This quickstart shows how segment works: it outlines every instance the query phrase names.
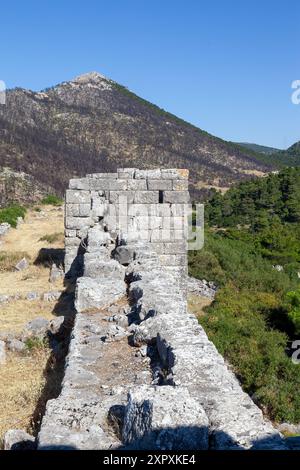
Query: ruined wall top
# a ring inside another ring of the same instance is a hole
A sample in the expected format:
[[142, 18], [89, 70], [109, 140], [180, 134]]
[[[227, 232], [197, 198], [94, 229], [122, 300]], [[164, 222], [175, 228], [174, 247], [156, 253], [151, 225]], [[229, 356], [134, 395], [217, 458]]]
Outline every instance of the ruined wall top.
[[133, 168], [123, 168], [114, 173], [101, 173], [89, 174], [83, 178], [71, 179], [66, 194], [66, 215], [65, 219], [66, 233], [66, 255], [65, 260], [66, 272], [80, 269], [82, 249], [89, 228], [98, 224], [114, 238], [120, 244], [134, 241], [140, 239], [151, 243], [159, 256], [162, 265], [186, 268], [186, 247], [188, 223], [187, 205], [190, 200], [188, 189], [188, 169], [159, 169], [141, 170]]

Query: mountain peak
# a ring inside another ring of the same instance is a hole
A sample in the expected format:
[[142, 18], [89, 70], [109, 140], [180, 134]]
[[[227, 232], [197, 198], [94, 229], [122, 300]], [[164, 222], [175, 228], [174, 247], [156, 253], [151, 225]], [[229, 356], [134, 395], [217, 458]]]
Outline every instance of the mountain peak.
[[102, 83], [104, 81], [108, 83], [112, 81], [103, 75], [97, 72], [93, 71], [94, 72], [90, 72], [82, 74], [78, 76], [71, 80], [72, 83], [81, 84], [85, 84], [89, 83], [96, 84]]

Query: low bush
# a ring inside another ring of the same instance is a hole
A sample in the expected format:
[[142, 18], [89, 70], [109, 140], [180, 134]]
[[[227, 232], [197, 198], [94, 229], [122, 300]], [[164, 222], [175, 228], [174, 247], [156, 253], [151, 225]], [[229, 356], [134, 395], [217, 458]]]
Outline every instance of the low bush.
[[12, 205], [5, 208], [1, 209], [0, 210], [0, 223], [9, 223], [14, 229], [17, 225], [18, 216], [24, 218], [26, 213], [26, 208], [23, 207], [18, 205]]

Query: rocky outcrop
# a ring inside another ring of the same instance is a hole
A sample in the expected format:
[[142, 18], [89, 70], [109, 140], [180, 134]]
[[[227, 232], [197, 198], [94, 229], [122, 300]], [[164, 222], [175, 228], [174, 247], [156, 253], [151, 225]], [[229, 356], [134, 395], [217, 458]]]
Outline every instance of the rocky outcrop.
[[212, 281], [200, 280], [190, 276], [187, 279], [187, 289], [189, 293], [209, 298], [209, 299], [213, 300], [217, 291], [217, 287]]

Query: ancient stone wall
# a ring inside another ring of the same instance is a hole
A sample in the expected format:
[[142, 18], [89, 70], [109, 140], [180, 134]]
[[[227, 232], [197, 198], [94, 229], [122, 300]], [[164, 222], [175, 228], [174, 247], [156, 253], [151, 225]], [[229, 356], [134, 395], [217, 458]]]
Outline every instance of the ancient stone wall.
[[[116, 236], [103, 215], [91, 215], [85, 208], [112, 204], [111, 200], [113, 191], [129, 191], [128, 182], [150, 188], [137, 190], [138, 198], [143, 194], [143, 203], [155, 193], [156, 205], [173, 204], [179, 193], [177, 183], [182, 180], [186, 189], [186, 173], [175, 170], [141, 172], [128, 170], [128, 178], [124, 177], [125, 170], [120, 170], [119, 174], [72, 181], [67, 194], [67, 240], [73, 238], [68, 231], [74, 229], [76, 239], [84, 239], [82, 258], [82, 276], [77, 279], [75, 297], [76, 314], [60, 397], [48, 402], [38, 438], [38, 449], [159, 449], [163, 450], [202, 449], [285, 449], [286, 445], [281, 435], [263, 415], [261, 411], [240, 386], [238, 381], [187, 307], [186, 291], [182, 286], [182, 276], [186, 275], [179, 262], [170, 269], [157, 244], [164, 250], [167, 243], [174, 243], [175, 256], [179, 256], [175, 241], [152, 241], [151, 236], [145, 240], [120, 231]], [[160, 181], [172, 181], [174, 196], [170, 197], [169, 189], [151, 189], [163, 186]], [[93, 178], [103, 189], [86, 189]], [[164, 191], [169, 202], [161, 202], [156, 191]], [[184, 176], [183, 180], [169, 177], [174, 174]], [[169, 175], [166, 180], [157, 178], [161, 174]], [[183, 200], [187, 200], [186, 190], [182, 188]], [[86, 226], [85, 234], [76, 233]], [[101, 198], [99, 204], [92, 202]]]
[[188, 184], [188, 171], [175, 169], [140, 170], [136, 169], [120, 169], [115, 173], [100, 173], [88, 175], [84, 178], [70, 180], [69, 188], [66, 193], [65, 232], [65, 244], [66, 248], [65, 263], [66, 273], [71, 276], [81, 273], [88, 229], [99, 223], [120, 244], [130, 241], [141, 240], [150, 242], [158, 255], [162, 265], [171, 266], [186, 266], [186, 247], [188, 210], [186, 205], [189, 201]]

